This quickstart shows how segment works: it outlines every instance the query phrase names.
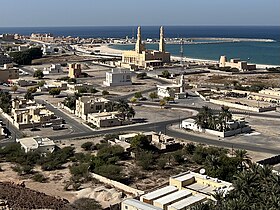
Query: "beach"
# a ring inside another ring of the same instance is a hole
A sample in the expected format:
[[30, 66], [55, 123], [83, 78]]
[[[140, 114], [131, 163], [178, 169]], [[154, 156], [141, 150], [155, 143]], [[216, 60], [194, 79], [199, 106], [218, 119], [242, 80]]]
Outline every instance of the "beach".
[[[99, 47], [101, 53], [108, 54], [112, 54], [121, 55], [123, 51], [124, 50], [115, 49], [111, 47], [107, 44], [104, 44]], [[203, 63], [216, 64], [220, 61], [216, 60], [211, 60], [201, 59], [186, 57], [184, 57], [183, 60], [186, 61], [190, 62]], [[269, 68], [277, 67], [277, 65], [260, 64], [256, 64], [258, 69], [262, 69]], [[180, 61], [181, 59], [181, 57], [177, 56], [172, 56], [171, 54], [171, 59], [176, 61]]]

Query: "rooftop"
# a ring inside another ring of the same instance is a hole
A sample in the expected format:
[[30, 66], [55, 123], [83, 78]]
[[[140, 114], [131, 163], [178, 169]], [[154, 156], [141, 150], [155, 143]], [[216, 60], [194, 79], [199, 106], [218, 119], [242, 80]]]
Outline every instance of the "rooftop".
[[173, 193], [160, 198], [154, 201], [155, 202], [160, 204], [163, 205], [170, 203], [176, 200], [182, 199], [184, 198], [193, 195], [191, 194], [193, 193], [188, 190], [181, 190]]
[[171, 193], [178, 191], [178, 189], [174, 186], [167, 186], [162, 188], [161, 188], [152, 192], [146, 194], [141, 197], [148, 200], [152, 200], [157, 199]]
[[134, 199], [127, 199], [122, 202], [124, 204], [133, 206], [140, 210], [163, 210], [160, 208], [156, 207], [149, 204], [147, 204], [138, 200]]
[[174, 203], [169, 206], [172, 207], [175, 209], [176, 209], [180, 210], [185, 208], [189, 206], [198, 202], [200, 202], [206, 199], [206, 196], [200, 195], [201, 194], [198, 194], [191, 196]]

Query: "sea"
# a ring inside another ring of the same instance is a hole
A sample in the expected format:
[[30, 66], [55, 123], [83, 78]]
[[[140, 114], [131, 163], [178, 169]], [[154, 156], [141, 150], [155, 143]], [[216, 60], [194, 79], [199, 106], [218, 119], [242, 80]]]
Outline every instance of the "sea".
[[[260, 39], [266, 39], [273, 40], [273, 42], [249, 41], [229, 43], [214, 43], [186, 44], [183, 46], [184, 50], [184, 56], [197, 59], [218, 60], [221, 55], [227, 55], [228, 58], [239, 58], [243, 60], [246, 60], [251, 63], [275, 65], [280, 65], [280, 26], [165, 26], [165, 37], [170, 38], [237, 38]], [[99, 26], [94, 26], [92, 27], [0, 27], [0, 34], [5, 33], [16, 33], [24, 35], [29, 35], [32, 33], [51, 33], [56, 36], [67, 36], [87, 38], [116, 38], [135, 37], [137, 26], [107, 26], [103, 27]], [[159, 26], [142, 26], [142, 35], [143, 39], [158, 39], [159, 35]], [[181, 46], [176, 44], [168, 44], [165, 49], [175, 56], [180, 56]], [[112, 45], [111, 47], [116, 49], [127, 50], [133, 49], [135, 45]], [[155, 44], [147, 44], [147, 49], [156, 49], [159, 47]]]

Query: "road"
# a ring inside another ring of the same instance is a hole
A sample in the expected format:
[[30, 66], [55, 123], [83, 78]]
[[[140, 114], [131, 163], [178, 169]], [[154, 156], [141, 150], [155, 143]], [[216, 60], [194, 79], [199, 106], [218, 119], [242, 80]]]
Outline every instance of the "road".
[[59, 109], [55, 107], [46, 101], [41, 99], [35, 99], [36, 102], [45, 105], [47, 109], [55, 113], [55, 115], [65, 120], [65, 122], [71, 126], [74, 132], [78, 134], [83, 133], [87, 133], [92, 131], [92, 130], [83, 124], [77, 121], [68, 115], [63, 112]]
[[258, 152], [273, 154], [277, 154], [278, 155], [280, 154], [280, 150], [279, 149], [267, 148], [262, 147], [252, 144], [246, 144], [227, 142], [229, 141], [218, 140], [210, 139], [206, 137], [203, 137], [189, 134], [189, 133], [174, 131], [176, 130], [169, 129], [167, 126], [166, 132], [167, 130], [166, 134], [175, 138], [178, 138], [192, 141], [198, 143], [216, 146], [219, 147], [232, 148], [237, 149], [241, 149]]

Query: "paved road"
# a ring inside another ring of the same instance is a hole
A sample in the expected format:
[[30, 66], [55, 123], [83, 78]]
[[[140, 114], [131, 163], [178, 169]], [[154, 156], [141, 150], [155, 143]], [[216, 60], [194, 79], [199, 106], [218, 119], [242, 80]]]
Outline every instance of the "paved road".
[[72, 128], [75, 133], [84, 133], [91, 132], [92, 130], [86, 126], [72, 118], [68, 115], [63, 112], [59, 109], [53, 106], [49, 103], [46, 101], [40, 99], [36, 99], [34, 100], [38, 103], [45, 104], [46, 108], [55, 113], [55, 115], [65, 120], [67, 124], [69, 124]]
[[48, 137], [54, 140], [61, 140], [73, 138], [88, 137], [96, 136], [101, 135], [116, 133], [126, 132], [133, 131], [148, 131], [165, 132], [166, 126], [174, 123], [178, 123], [179, 121], [179, 119], [174, 119], [170, 120], [161, 122], [136, 124], [128, 126], [116, 127], [107, 129], [97, 130], [96, 131], [92, 130], [91, 131], [91, 132], [84, 133], [80, 133], [68, 134], [60, 136], [54, 136]]
[[280, 154], [280, 149], [266, 148], [252, 144], [233, 143], [231, 142], [220, 140], [208, 139], [210, 138], [198, 136], [187, 133], [181, 132], [174, 130], [172, 130], [167, 127], [166, 132], [167, 130], [166, 134], [175, 138], [179, 138], [192, 141], [198, 143], [199, 143], [216, 146], [221, 147], [231, 148], [238, 149], [243, 149], [251, 151], [267, 153], [274, 154]]

